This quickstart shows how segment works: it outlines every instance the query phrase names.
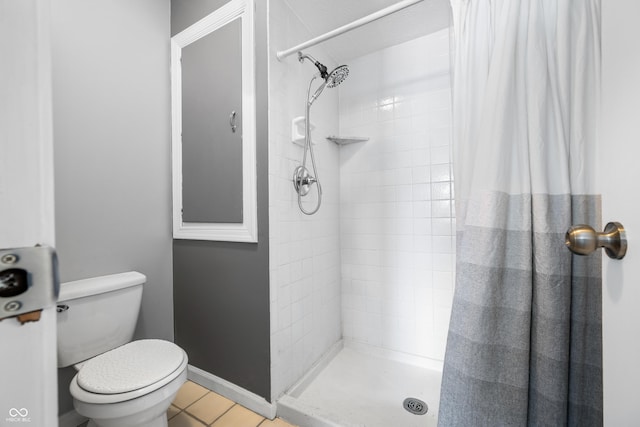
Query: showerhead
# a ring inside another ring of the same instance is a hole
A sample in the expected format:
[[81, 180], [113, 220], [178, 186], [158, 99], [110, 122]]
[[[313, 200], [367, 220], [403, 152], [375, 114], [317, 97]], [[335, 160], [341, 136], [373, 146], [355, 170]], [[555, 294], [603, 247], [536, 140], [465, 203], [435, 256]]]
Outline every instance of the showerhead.
[[307, 59], [314, 63], [314, 65], [319, 69], [320, 75], [325, 81], [326, 86], [332, 88], [338, 85], [348, 76], [349, 72], [348, 67], [344, 65], [339, 66], [329, 73], [327, 67], [318, 61], [310, 55], [298, 52], [298, 58], [300, 62], [304, 62], [304, 59]]
[[349, 70], [346, 65], [342, 65], [337, 67], [330, 73], [326, 79], [325, 79], [327, 83], [327, 87], [332, 88], [337, 86], [343, 82], [349, 74]]

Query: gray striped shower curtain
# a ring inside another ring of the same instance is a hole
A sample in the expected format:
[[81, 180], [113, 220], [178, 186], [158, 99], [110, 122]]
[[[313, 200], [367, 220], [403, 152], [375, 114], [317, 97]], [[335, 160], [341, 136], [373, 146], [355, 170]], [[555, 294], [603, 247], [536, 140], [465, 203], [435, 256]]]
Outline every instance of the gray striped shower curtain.
[[457, 241], [456, 286], [444, 365], [438, 426], [602, 426], [601, 254], [582, 257], [571, 254], [564, 245], [564, 234], [572, 224], [589, 224], [601, 230], [600, 200], [595, 187], [595, 166], [600, 68], [600, 9], [599, 0], [452, 0], [454, 45], [454, 160], [456, 195]]

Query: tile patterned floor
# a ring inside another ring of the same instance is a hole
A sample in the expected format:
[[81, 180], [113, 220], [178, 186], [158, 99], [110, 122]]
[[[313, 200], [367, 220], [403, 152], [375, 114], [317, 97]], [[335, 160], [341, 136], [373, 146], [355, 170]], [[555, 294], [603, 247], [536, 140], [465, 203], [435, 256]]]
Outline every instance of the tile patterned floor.
[[187, 381], [179, 391], [167, 414], [169, 420], [168, 427], [201, 427], [205, 426], [218, 427], [297, 427], [278, 418], [271, 420], [266, 419], [260, 415], [253, 412], [234, 402], [191, 381]]

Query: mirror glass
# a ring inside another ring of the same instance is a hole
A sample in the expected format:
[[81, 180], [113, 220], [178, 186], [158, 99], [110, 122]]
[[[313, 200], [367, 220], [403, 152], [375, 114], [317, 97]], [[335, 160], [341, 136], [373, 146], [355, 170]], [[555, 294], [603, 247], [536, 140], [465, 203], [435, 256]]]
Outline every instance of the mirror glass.
[[241, 20], [237, 19], [199, 39], [182, 49], [182, 161], [183, 221], [199, 223], [242, 223], [242, 217], [242, 58]]

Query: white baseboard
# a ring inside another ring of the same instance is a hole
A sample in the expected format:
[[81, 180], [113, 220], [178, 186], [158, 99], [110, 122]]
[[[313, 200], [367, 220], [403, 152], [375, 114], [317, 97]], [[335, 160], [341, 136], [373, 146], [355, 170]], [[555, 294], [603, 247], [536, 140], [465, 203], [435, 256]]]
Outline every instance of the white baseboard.
[[276, 404], [268, 402], [266, 399], [251, 392], [230, 382], [191, 365], [188, 365], [188, 379], [201, 385], [206, 388], [224, 396], [229, 399], [271, 420], [275, 418], [276, 414]]
[[73, 410], [61, 415], [58, 419], [59, 427], [76, 427], [85, 422], [89, 419], [81, 415], [74, 410]]

